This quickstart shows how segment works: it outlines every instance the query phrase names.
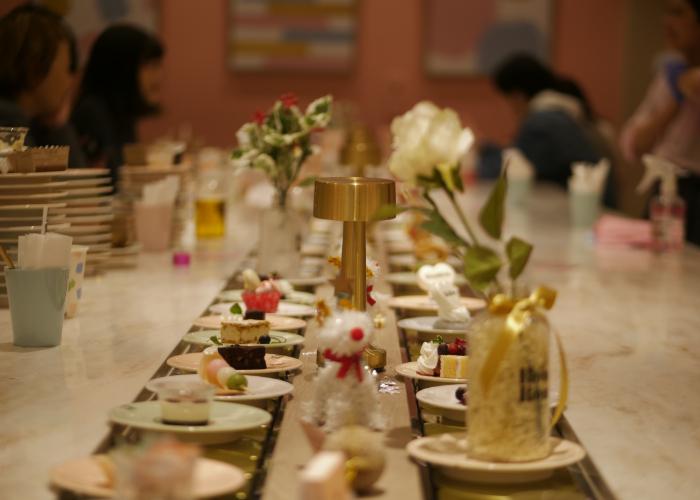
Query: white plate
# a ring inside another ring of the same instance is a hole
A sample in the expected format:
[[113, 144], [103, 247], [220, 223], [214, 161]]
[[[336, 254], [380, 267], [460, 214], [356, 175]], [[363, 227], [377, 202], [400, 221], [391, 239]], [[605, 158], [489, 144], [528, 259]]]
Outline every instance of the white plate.
[[[49, 203], [49, 200], [54, 200], [66, 197], [67, 193], [68, 192], [62, 191], [60, 192], [31, 194], [4, 194], [0, 195], [0, 202], [5, 202], [4, 205], [10, 205], [19, 204], [18, 202], [25, 200], [45, 200]], [[32, 204], [39, 204], [39, 201], [37, 201]]]
[[[111, 233], [112, 229], [111, 225], [99, 224], [97, 225], [72, 225], [63, 233], [70, 235], [93, 235], [105, 233]], [[69, 223], [73, 224], [72, 219]]]
[[84, 178], [72, 179], [65, 181], [66, 185], [71, 189], [75, 188], [88, 187], [94, 187], [99, 186], [110, 183], [111, 179], [110, 177], [90, 177], [88, 178]]
[[414, 361], [400, 364], [395, 367], [396, 373], [404, 377], [441, 384], [453, 384], [462, 382], [462, 383], [466, 382], [466, 379], [461, 379], [447, 378], [424, 375], [417, 372], [417, 362]]
[[423, 316], [419, 317], [405, 318], [397, 322], [397, 326], [405, 330], [410, 330], [418, 332], [444, 336], [462, 336], [466, 335], [466, 328], [462, 329], [453, 329], [435, 328], [434, 326], [435, 322], [439, 320], [439, 316]]
[[[425, 405], [449, 412], [448, 416], [456, 420], [465, 418], [466, 405], [460, 403], [455, 394], [456, 390], [460, 387], [465, 387], [465, 383], [458, 384], [440, 385], [427, 388], [421, 390], [416, 393], [417, 400]], [[560, 395], [556, 392], [550, 392], [550, 408], [556, 408]], [[468, 402], [468, 394], [467, 396], [467, 404]]]
[[[242, 370], [236, 370], [245, 375], [268, 375], [301, 369], [303, 365], [302, 361], [297, 358], [271, 353], [265, 353], [265, 360], [267, 368], [262, 369]], [[167, 359], [167, 365], [182, 371], [193, 372], [197, 371], [203, 355], [202, 351], [195, 353], [189, 353], [173, 356]]]
[[[286, 295], [283, 302], [310, 305], [314, 305], [316, 301], [316, 297], [313, 293], [297, 291], [296, 290]], [[244, 290], [239, 289], [237, 290], [226, 290], [220, 293], [218, 297], [220, 300], [232, 302], [238, 302], [242, 301], [242, 293]]]
[[[292, 384], [275, 378], [245, 375], [248, 382], [248, 387], [246, 392], [241, 394], [227, 394], [223, 390], [221, 394], [217, 389], [214, 399], [218, 401], [231, 402], [235, 402], [252, 401], [277, 398], [283, 396], [292, 392], [294, 388]], [[157, 393], [161, 384], [176, 380], [180, 380], [184, 382], [199, 381], [203, 380], [196, 374], [178, 375], [153, 379], [148, 382], [145, 387], [152, 392]]]
[[[270, 330], [295, 331], [305, 328], [307, 324], [304, 320], [297, 318], [272, 314], [267, 314], [266, 319], [270, 324]], [[196, 327], [207, 329], [220, 329], [223, 315], [215, 314], [198, 318], [193, 324]]]
[[[81, 236], [76, 235], [72, 236], [74, 244], [87, 245], [97, 243], [110, 242], [112, 238], [111, 232], [95, 235]], [[109, 243], [107, 246], [110, 247]]]
[[[403, 286], [418, 286], [416, 273], [412, 272], [394, 272], [386, 275], [387, 282], [392, 285]], [[467, 284], [467, 282], [463, 275], [458, 272], [455, 276], [455, 285], [459, 287]]]
[[302, 277], [284, 278], [293, 286], [311, 287], [315, 286], [319, 286], [324, 284], [328, 282], [328, 278], [324, 276], [305, 276], [307, 277]]
[[56, 214], [73, 216], [76, 215], [91, 215], [112, 214], [114, 213], [114, 209], [110, 203], [106, 205], [99, 206], [77, 207], [72, 207], [58, 208], [49, 211]]
[[114, 218], [114, 214], [110, 213], [105, 214], [85, 216], [79, 215], [73, 216], [75, 215], [66, 216], [68, 215], [63, 215], [63, 217], [67, 217], [67, 220], [72, 224], [96, 224], [100, 223], [111, 222]]
[[70, 206], [99, 205], [110, 204], [112, 203], [114, 196], [110, 195], [105, 195], [103, 196], [79, 198], [70, 198], [65, 200], [66, 204]]
[[[115, 492], [98, 460], [93, 456], [66, 461], [50, 470], [50, 482], [55, 487], [89, 497], [110, 498], [114, 497]], [[244, 472], [235, 466], [220, 461], [200, 457], [196, 459], [193, 478], [192, 493], [195, 498], [209, 498], [235, 492], [245, 485], [246, 479]]]
[[[436, 303], [430, 299], [428, 295], [412, 295], [408, 296], [401, 296], [389, 298], [388, 306], [394, 309], [401, 309], [417, 311], [436, 312], [438, 308]], [[460, 297], [461, 303], [467, 307], [470, 311], [475, 312], [486, 308], [486, 302], [481, 299], [469, 297]]]
[[10, 214], [21, 214], [25, 216], [31, 213], [37, 214], [41, 217], [42, 216], [43, 208], [46, 207], [50, 213], [57, 213], [57, 209], [60, 209], [66, 207], [66, 203], [57, 203], [53, 202], [49, 203], [42, 203], [31, 203], [25, 204], [21, 203], [17, 204], [0, 205], [0, 214], [4, 214], [4, 216], [10, 216]]
[[[305, 305], [290, 302], [280, 301], [277, 310], [274, 314], [281, 316], [298, 317], [311, 317], [315, 316], [316, 312], [315, 308]], [[212, 313], [224, 315], [231, 314], [230, 309], [234, 304], [238, 303], [245, 314], [246, 308], [244, 302], [226, 302], [213, 305], [209, 309]]]
[[[0, 233], [34, 233], [41, 232], [41, 225], [36, 225], [32, 226], [24, 226], [4, 227], [0, 227]], [[47, 230], [54, 232], [63, 232], [71, 228], [70, 223], [61, 223], [59, 224], [47, 224]]]
[[107, 168], [71, 168], [64, 171], [54, 172], [54, 175], [58, 178], [65, 178], [88, 177], [92, 177], [108, 175], [111, 171]]
[[269, 412], [251, 406], [232, 403], [215, 401], [211, 403], [210, 418], [208, 424], [195, 426], [166, 424], [161, 421], [161, 406], [158, 400], [134, 402], [119, 406], [109, 411], [108, 418], [111, 422], [122, 425], [145, 430], [175, 434], [181, 439], [210, 444], [230, 441], [237, 433], [262, 426], [268, 424], [271, 419]]
[[39, 183], [19, 184], [21, 183], [13, 184], [5, 184], [0, 181], [0, 191], [4, 194], [15, 194], [8, 191], [16, 190], [20, 192], [19, 194], [28, 191], [36, 191], [53, 190], [67, 187], [67, 182], [47, 182]]
[[109, 193], [113, 190], [111, 186], [105, 186], [101, 187], [83, 187], [68, 189], [68, 198], [79, 197], [84, 197], [107, 193]]
[[[275, 331], [270, 331], [269, 334], [274, 342], [267, 344], [242, 344], [248, 346], [263, 347], [267, 349], [273, 349], [304, 344], [304, 337], [287, 332]], [[216, 330], [203, 330], [188, 333], [181, 339], [185, 342], [198, 345], [209, 346], [218, 345], [211, 341], [211, 337], [215, 335], [221, 342], [220, 332]]]
[[552, 451], [548, 457], [538, 460], [526, 462], [491, 462], [474, 459], [467, 456], [465, 434], [442, 434], [444, 435], [420, 438], [409, 442], [406, 448], [410, 456], [417, 460], [439, 468], [448, 476], [458, 481], [486, 483], [519, 483], [536, 481], [549, 477], [554, 470], [568, 466], [578, 462], [584, 458], [586, 454], [585, 450], [579, 445], [573, 442], [556, 438], [550, 438]]

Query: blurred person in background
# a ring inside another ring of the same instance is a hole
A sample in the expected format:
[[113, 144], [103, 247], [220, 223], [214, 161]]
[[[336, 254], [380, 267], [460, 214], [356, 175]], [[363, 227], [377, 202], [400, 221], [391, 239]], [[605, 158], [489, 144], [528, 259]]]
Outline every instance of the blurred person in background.
[[[534, 166], [537, 180], [552, 182], [566, 189], [572, 166], [575, 162], [597, 163], [601, 158], [608, 158], [614, 166], [615, 155], [611, 145], [613, 141], [609, 132], [604, 132], [586, 96], [576, 82], [558, 76], [533, 56], [525, 54], [517, 54], [510, 57], [498, 66], [492, 77], [495, 86], [507, 101], [518, 122], [516, 136], [513, 143]], [[481, 149], [479, 172], [480, 177], [496, 177], [500, 171], [502, 148], [492, 145], [484, 145]], [[612, 172], [608, 177], [604, 199], [605, 205], [614, 206], [615, 200]]]
[[118, 176], [118, 169], [123, 163], [123, 146], [138, 141], [137, 125], [141, 119], [160, 111], [161, 97], [162, 61], [164, 54], [164, 48], [158, 39], [140, 28], [128, 25], [115, 25], [106, 29], [94, 42], [87, 62], [75, 107], [72, 114], [72, 120], [78, 132], [82, 146], [91, 165], [109, 167], [115, 187]]
[[646, 153], [652, 153], [668, 160], [686, 171], [678, 180], [679, 195], [686, 201], [686, 240], [700, 245], [700, 0], [667, 0], [667, 5], [664, 26], [667, 42], [676, 54], [663, 62], [643, 101], [625, 126], [621, 138], [621, 146], [626, 159], [635, 163]]
[[69, 166], [84, 166], [85, 162], [75, 131], [67, 122], [70, 111], [70, 102], [78, 63], [75, 39], [72, 33], [59, 16], [46, 8], [34, 5], [24, 5], [14, 9], [0, 20], [0, 126], [29, 127], [29, 132], [25, 142], [27, 146], [70, 145]]

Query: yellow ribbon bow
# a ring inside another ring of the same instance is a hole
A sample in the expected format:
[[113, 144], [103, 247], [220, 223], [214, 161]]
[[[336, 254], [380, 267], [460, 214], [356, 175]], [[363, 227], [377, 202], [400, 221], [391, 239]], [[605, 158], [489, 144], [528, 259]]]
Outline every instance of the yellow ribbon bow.
[[[556, 299], [556, 291], [550, 288], [542, 286], [534, 291], [529, 297], [516, 301], [504, 294], [499, 294], [493, 297], [489, 305], [489, 310], [492, 314], [501, 315], [507, 315], [504, 327], [492, 347], [485, 361], [481, 371], [481, 383], [484, 394], [488, 396], [492, 383], [505, 356], [512, 343], [522, 334], [536, 315], [540, 315], [539, 308], [551, 309]], [[568, 398], [568, 373], [564, 351], [559, 335], [554, 330], [554, 335], [557, 345], [560, 364], [560, 398], [550, 424], [551, 429], [561, 417]]]

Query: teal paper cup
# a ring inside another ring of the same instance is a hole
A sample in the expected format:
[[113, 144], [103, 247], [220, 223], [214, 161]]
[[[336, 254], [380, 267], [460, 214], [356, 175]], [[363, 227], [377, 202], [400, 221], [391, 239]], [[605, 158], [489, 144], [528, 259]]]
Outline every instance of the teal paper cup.
[[594, 225], [598, 218], [600, 210], [600, 195], [596, 192], [569, 192], [570, 212], [572, 225], [576, 228], [589, 228]]
[[13, 331], [13, 342], [16, 346], [27, 347], [48, 347], [60, 345], [69, 272], [67, 268], [49, 268], [36, 270], [10, 269], [5, 270], [7, 288]]

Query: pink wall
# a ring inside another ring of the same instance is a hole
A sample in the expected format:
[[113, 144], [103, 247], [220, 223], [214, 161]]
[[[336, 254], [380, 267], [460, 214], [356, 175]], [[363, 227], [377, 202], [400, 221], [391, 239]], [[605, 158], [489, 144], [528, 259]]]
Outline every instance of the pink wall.
[[[304, 102], [324, 93], [331, 93], [340, 99], [350, 99], [357, 102], [363, 119], [376, 126], [390, 122], [391, 118], [421, 99], [430, 99], [441, 105], [457, 108], [465, 121], [484, 137], [505, 141], [513, 132], [514, 124], [509, 111], [485, 79], [439, 79], [426, 77], [422, 68], [423, 11], [425, 0], [361, 0], [356, 68], [351, 74], [342, 76], [236, 75], [226, 67], [225, 58], [228, 0], [168, 0], [161, 2], [162, 12], [161, 33], [168, 51], [165, 63], [164, 95], [166, 112], [143, 126], [144, 137], [148, 138], [168, 131], [178, 124], [188, 122], [192, 124], [196, 134], [217, 145], [232, 145], [236, 129], [258, 109], [266, 109], [275, 97], [289, 90], [297, 93]], [[554, 66], [559, 71], [577, 79], [589, 95], [596, 110], [617, 125], [621, 119], [621, 74], [623, 51], [624, 0], [553, 0], [556, 5], [553, 51]], [[2, 0], [3, 8], [17, 0]]]
[[[197, 134], [218, 145], [231, 144], [237, 127], [258, 109], [266, 109], [274, 97], [286, 91], [298, 92], [303, 102], [323, 93], [332, 93], [338, 98], [355, 100], [358, 104], [363, 119], [374, 125], [387, 124], [394, 115], [405, 110], [420, 99], [430, 99], [441, 105], [455, 107], [462, 115], [464, 120], [486, 137], [505, 141], [513, 131], [514, 125], [508, 110], [492, 89], [486, 79], [439, 79], [427, 77], [422, 70], [423, 4], [422, 0], [362, 0], [360, 10], [357, 63], [353, 73], [343, 76], [282, 76], [236, 75], [225, 67], [225, 54], [228, 2], [224, 0], [197, 2], [186, 0], [170, 0], [162, 3], [162, 35], [168, 48], [165, 89], [166, 114], [144, 126], [144, 134], [149, 136], [166, 131], [176, 123], [191, 122]], [[623, 38], [624, 4], [621, 0], [556, 0], [553, 57], [555, 68], [577, 79], [588, 93], [597, 111], [617, 124], [620, 120], [620, 97]]]

